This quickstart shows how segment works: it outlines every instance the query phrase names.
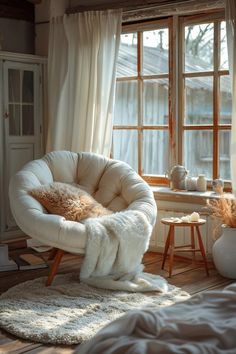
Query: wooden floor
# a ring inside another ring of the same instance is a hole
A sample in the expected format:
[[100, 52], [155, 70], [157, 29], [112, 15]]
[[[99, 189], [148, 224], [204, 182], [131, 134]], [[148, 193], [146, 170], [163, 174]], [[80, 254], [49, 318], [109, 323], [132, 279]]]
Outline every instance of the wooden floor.
[[[220, 276], [210, 262], [210, 276], [207, 278], [204, 267], [200, 263], [192, 264], [190, 260], [175, 256], [173, 276], [169, 280], [167, 270], [161, 270], [162, 255], [154, 252], [147, 252], [144, 257], [145, 271], [166, 277], [169, 283], [182, 288], [191, 294], [194, 294], [209, 290], [218, 289], [222, 289], [231, 282], [231, 281]], [[22, 340], [10, 335], [4, 331], [0, 330], [0, 354], [12, 353], [17, 354], [21, 353], [36, 354], [61, 354], [73, 353], [74, 346], [61, 346], [43, 345]], [[47, 275], [49, 269], [41, 269], [39, 270], [16, 271], [6, 272], [0, 272], [0, 293], [17, 284], [28, 280]], [[78, 271], [83, 258], [81, 257], [70, 255], [65, 255], [60, 266], [59, 273]], [[21, 241], [9, 245], [10, 255], [13, 259], [18, 254], [30, 252], [31, 254], [33, 250], [27, 250], [26, 247], [25, 241]], [[47, 252], [43, 255], [47, 257]], [[168, 267], [168, 261], [165, 266]]]

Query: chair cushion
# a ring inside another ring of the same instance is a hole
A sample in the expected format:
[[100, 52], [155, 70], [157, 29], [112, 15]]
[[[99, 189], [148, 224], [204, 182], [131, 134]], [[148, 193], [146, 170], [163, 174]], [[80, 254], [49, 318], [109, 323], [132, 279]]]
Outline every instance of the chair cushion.
[[66, 220], [77, 221], [83, 220], [87, 218], [96, 217], [112, 213], [109, 209], [105, 208], [99, 203], [90, 195], [82, 189], [65, 183], [55, 182], [47, 185], [42, 185], [39, 187], [33, 189], [28, 193], [32, 196], [40, 203], [44, 206], [49, 213], [59, 215], [65, 217]]

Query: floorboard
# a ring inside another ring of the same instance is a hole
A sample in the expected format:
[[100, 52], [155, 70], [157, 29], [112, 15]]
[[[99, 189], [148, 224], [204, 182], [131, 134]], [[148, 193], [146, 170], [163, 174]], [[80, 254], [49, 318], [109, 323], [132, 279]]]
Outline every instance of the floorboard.
[[[191, 259], [184, 258], [178, 255], [175, 256], [173, 274], [171, 278], [168, 277], [168, 259], [166, 263], [165, 269], [161, 270], [162, 259], [162, 255], [154, 252], [147, 252], [144, 256], [143, 262], [145, 267], [143, 271], [161, 275], [166, 278], [168, 282], [188, 292], [192, 295], [210, 290], [222, 289], [232, 282], [228, 279], [221, 277], [215, 269], [212, 263], [209, 263], [209, 267], [210, 277], [207, 276], [203, 265], [199, 262], [192, 263]], [[22, 353], [33, 354], [69, 354], [73, 352], [75, 346], [63, 346], [43, 345], [39, 343], [34, 343], [17, 338], [0, 329], [0, 354], [18, 354]], [[47, 276], [49, 269], [30, 270], [5, 272], [0, 272], [0, 293], [4, 292], [11, 287], [22, 282], [37, 278], [43, 276]], [[80, 266], [83, 260], [83, 256], [77, 256], [68, 254], [63, 257], [58, 274], [70, 272], [79, 272]], [[26, 242], [23, 240], [21, 241], [9, 244], [9, 253], [11, 258], [17, 257], [19, 254], [28, 253], [37, 253], [26, 248]], [[46, 252], [42, 255], [46, 260], [50, 252]], [[49, 260], [49, 265], [52, 263]]]

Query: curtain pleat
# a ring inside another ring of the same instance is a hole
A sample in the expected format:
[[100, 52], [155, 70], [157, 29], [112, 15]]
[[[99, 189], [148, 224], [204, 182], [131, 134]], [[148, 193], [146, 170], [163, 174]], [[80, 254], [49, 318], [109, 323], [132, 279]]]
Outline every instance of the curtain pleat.
[[48, 67], [49, 73], [49, 125], [47, 143], [47, 151], [58, 150], [85, 151], [99, 153], [109, 157], [111, 148], [113, 116], [116, 70], [116, 64], [120, 39], [122, 14], [121, 10], [108, 10], [99, 12], [95, 11], [68, 15], [52, 20], [50, 26]]

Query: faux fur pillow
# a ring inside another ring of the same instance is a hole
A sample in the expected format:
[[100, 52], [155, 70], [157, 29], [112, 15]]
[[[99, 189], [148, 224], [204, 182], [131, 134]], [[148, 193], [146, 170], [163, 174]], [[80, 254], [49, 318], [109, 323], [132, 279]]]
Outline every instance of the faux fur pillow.
[[49, 213], [63, 216], [65, 219], [73, 221], [80, 221], [87, 218], [92, 217], [96, 217], [112, 213], [110, 210], [105, 208], [100, 204], [90, 195], [85, 191], [81, 189], [68, 184], [57, 182], [55, 182], [48, 185], [43, 185], [30, 191], [29, 193], [46, 208]]

